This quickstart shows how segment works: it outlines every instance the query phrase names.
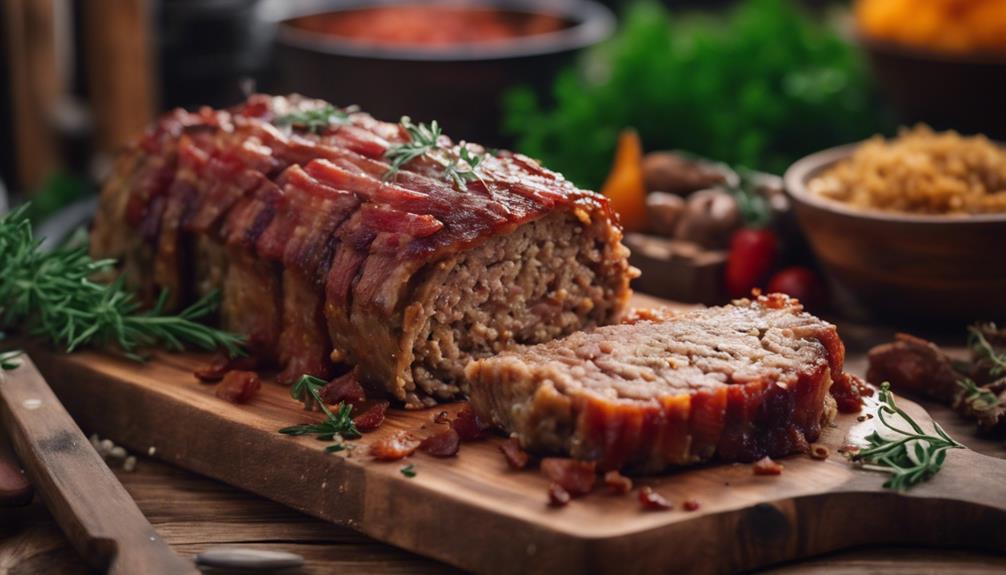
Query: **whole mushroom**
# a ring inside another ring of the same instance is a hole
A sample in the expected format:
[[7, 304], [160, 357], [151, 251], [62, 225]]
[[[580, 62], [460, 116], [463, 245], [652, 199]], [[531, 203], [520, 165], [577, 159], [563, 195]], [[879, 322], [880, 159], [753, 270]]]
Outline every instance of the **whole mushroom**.
[[648, 194], [646, 200], [647, 213], [651, 230], [660, 235], [668, 237], [673, 237], [681, 216], [685, 209], [685, 200], [680, 195], [657, 191]]
[[741, 214], [736, 200], [729, 192], [714, 188], [699, 191], [689, 196], [675, 230], [674, 238], [682, 240], [691, 241], [708, 248], [721, 248], [727, 245], [731, 233], [741, 225]]

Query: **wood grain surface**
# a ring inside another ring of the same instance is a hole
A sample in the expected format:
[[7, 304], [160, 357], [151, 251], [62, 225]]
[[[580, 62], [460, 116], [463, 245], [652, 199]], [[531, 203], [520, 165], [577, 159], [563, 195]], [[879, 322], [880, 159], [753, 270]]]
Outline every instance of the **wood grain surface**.
[[94, 568], [110, 575], [130, 575], [143, 572], [152, 575], [175, 575], [199, 573], [194, 564], [179, 557], [159, 536], [57, 399], [27, 357], [19, 359], [20, 367], [0, 374], [0, 419], [32, 484], [78, 553]]

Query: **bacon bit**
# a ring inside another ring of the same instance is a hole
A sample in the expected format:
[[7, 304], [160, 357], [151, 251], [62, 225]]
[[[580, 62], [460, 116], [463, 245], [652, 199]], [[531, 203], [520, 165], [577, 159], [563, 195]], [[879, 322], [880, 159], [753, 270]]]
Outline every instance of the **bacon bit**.
[[325, 403], [334, 405], [343, 402], [350, 405], [358, 405], [366, 400], [365, 392], [362, 386], [357, 379], [353, 371], [333, 380], [319, 391], [320, 395]]
[[[384, 421], [386, 411], [390, 404], [387, 400], [377, 401], [372, 403], [364, 409], [362, 409], [360, 414], [353, 417], [353, 422], [360, 431], [371, 431], [379, 428]], [[357, 407], [363, 407], [362, 404]]]
[[195, 377], [201, 381], [207, 383], [220, 381], [229, 371], [236, 370], [252, 371], [258, 366], [258, 360], [250, 356], [246, 356], [237, 358], [231, 358], [225, 354], [221, 353], [216, 355], [209, 365], [194, 371]]
[[451, 425], [454, 430], [459, 434], [461, 441], [471, 441], [483, 438], [486, 431], [490, 426], [483, 421], [474, 411], [470, 406], [466, 405], [457, 414]]
[[759, 460], [753, 464], [753, 473], [756, 475], [780, 475], [783, 471], [783, 466], [772, 460], [770, 457], [766, 456]]
[[686, 499], [682, 504], [683, 509], [690, 512], [698, 510], [702, 506], [699, 502], [693, 499]]
[[460, 438], [457, 432], [453, 428], [449, 428], [426, 438], [419, 444], [419, 449], [435, 457], [450, 457], [457, 454], [460, 446]]
[[234, 370], [227, 373], [224, 377], [222, 382], [217, 385], [214, 391], [216, 397], [223, 399], [236, 404], [242, 404], [247, 402], [257, 393], [261, 386], [261, 383], [256, 373], [249, 371]]
[[571, 494], [560, 485], [554, 482], [550, 484], [548, 489], [549, 505], [555, 507], [562, 507], [568, 504], [571, 499]]
[[623, 475], [616, 470], [612, 470], [607, 472], [604, 476], [604, 481], [606, 485], [612, 493], [622, 495], [631, 491], [633, 487], [633, 483], [631, 479]]
[[552, 481], [570, 493], [574, 497], [588, 494], [592, 491], [596, 478], [596, 462], [563, 458], [544, 458], [541, 462], [541, 471]]
[[410, 455], [418, 448], [420, 441], [411, 436], [408, 432], [402, 431], [397, 431], [392, 435], [374, 443], [370, 448], [370, 454], [374, 459], [382, 461], [393, 461], [401, 459]]
[[830, 454], [829, 449], [825, 446], [821, 444], [816, 443], [811, 445], [809, 453], [812, 458], [818, 460], [824, 460], [828, 458]]
[[511, 468], [519, 470], [523, 469], [529, 464], [529, 455], [521, 447], [517, 438], [511, 437], [499, 445], [499, 449], [505, 457], [507, 462]]
[[658, 493], [648, 486], [644, 486], [639, 490], [638, 495], [639, 502], [645, 510], [661, 511], [673, 509], [673, 505]]
[[438, 424], [450, 424], [450, 418], [449, 414], [445, 409], [436, 414], [434, 418], [434, 422]]

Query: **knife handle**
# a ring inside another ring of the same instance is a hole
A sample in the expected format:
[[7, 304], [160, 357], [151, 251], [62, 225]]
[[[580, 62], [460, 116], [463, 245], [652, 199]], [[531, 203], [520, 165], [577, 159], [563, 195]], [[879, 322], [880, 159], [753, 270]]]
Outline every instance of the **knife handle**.
[[113, 574], [192, 574], [199, 573], [192, 563], [175, 554], [160, 537], [63, 407], [28, 357], [22, 356], [19, 367], [0, 376], [0, 418], [32, 484], [78, 553], [94, 568]]

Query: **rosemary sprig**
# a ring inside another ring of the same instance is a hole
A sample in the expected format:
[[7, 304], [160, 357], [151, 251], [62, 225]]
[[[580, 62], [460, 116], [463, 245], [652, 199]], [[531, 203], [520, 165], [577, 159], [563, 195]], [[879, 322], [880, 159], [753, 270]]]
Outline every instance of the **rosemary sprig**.
[[352, 406], [341, 402], [336, 406], [334, 412], [327, 407], [320, 395], [321, 389], [328, 383], [324, 380], [308, 375], [303, 375], [291, 388], [290, 394], [294, 399], [304, 402], [306, 408], [311, 409], [315, 406], [319, 407], [325, 416], [325, 420], [319, 423], [303, 424], [281, 428], [278, 433], [292, 436], [315, 435], [318, 440], [325, 441], [337, 441], [325, 449], [329, 452], [336, 452], [346, 449], [342, 439], [353, 439], [361, 437], [361, 433], [357, 428], [351, 416]]
[[999, 402], [998, 396], [994, 393], [977, 385], [971, 378], [964, 378], [956, 383], [962, 388], [964, 395], [964, 400], [970, 405], [972, 409], [979, 411], [986, 411], [997, 406]]
[[0, 217], [0, 328], [19, 327], [34, 335], [40, 335], [61, 346], [68, 353], [86, 345], [116, 346], [128, 357], [141, 361], [140, 349], [160, 345], [176, 350], [191, 346], [207, 350], [223, 348], [232, 356], [241, 354], [242, 336], [210, 327], [196, 321], [211, 313], [217, 304], [217, 294], [210, 294], [176, 315], [164, 314], [167, 293], [162, 293], [154, 308], [143, 312], [139, 303], [125, 288], [122, 277], [110, 283], [99, 283], [90, 278], [114, 268], [114, 260], [92, 260], [84, 248], [60, 248], [47, 252], [40, 249], [40, 241], [35, 240], [26, 212], [26, 205]]
[[440, 146], [439, 141], [443, 131], [435, 120], [428, 124], [414, 124], [409, 117], [403, 116], [399, 122], [409, 135], [409, 141], [388, 148], [384, 156], [390, 166], [384, 177], [386, 181], [394, 178], [404, 165], [420, 157], [427, 157], [438, 163], [444, 169], [444, 176], [454, 184], [456, 188], [463, 190], [468, 182], [482, 179], [476, 171], [485, 156], [473, 153], [464, 141], [460, 142], [456, 156]]
[[274, 121], [279, 126], [298, 126], [315, 133], [321, 133], [330, 126], [343, 124], [349, 121], [350, 114], [359, 110], [353, 106], [344, 109], [340, 109], [328, 104], [318, 108], [296, 111], [279, 117]]
[[[925, 433], [919, 424], [896, 405], [889, 383], [884, 382], [881, 386], [879, 396], [880, 405], [877, 411], [877, 425], [881, 426], [898, 439], [887, 439], [876, 430], [866, 437], [869, 447], [849, 455], [852, 460], [860, 463], [863, 469], [888, 473], [892, 476], [884, 483], [885, 487], [901, 491], [929, 479], [941, 469], [949, 449], [965, 447], [951, 438], [934, 420], [933, 424], [935, 435]], [[911, 429], [900, 428], [900, 422], [906, 423]], [[892, 420], [893, 416], [901, 421]]]
[[[982, 326], [968, 326], [968, 345], [971, 349], [978, 360], [988, 360], [992, 365], [989, 374], [995, 376], [1006, 375], [1006, 351], [998, 353], [985, 336], [982, 330]], [[996, 324], [987, 324], [987, 327], [994, 331], [996, 330]]]

